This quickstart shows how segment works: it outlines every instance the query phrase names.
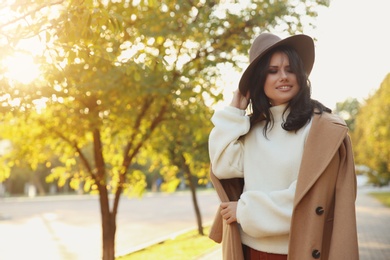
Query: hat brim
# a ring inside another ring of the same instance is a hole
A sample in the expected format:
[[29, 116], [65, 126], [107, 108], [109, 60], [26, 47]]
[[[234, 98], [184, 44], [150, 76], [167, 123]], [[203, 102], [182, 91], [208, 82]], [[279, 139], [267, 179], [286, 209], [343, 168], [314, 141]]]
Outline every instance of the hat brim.
[[295, 35], [281, 40], [270, 46], [266, 49], [257, 57], [251, 62], [244, 72], [239, 82], [239, 89], [242, 95], [246, 95], [247, 91], [248, 91], [253, 72], [257, 64], [264, 55], [273, 49], [279, 46], [289, 46], [294, 48], [300, 57], [302, 61], [307, 75], [310, 74], [314, 64], [315, 56], [314, 43], [311, 37], [303, 34], [298, 34], [300, 35]]

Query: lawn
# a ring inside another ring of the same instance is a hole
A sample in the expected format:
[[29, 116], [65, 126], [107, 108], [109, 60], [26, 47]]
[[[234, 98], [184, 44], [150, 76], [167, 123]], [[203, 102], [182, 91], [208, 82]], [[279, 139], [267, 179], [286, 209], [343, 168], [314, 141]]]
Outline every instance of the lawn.
[[207, 236], [208, 228], [205, 228], [206, 236], [199, 236], [197, 230], [193, 231], [180, 235], [175, 238], [167, 240], [164, 242], [144, 249], [122, 257], [116, 258], [116, 260], [144, 260], [151, 259], [156, 260], [160, 259], [185, 260], [195, 259], [205, 253], [209, 252], [219, 245], [213, 241]]
[[388, 207], [390, 207], [390, 192], [373, 192], [369, 194], [373, 196], [377, 199], [383, 204]]

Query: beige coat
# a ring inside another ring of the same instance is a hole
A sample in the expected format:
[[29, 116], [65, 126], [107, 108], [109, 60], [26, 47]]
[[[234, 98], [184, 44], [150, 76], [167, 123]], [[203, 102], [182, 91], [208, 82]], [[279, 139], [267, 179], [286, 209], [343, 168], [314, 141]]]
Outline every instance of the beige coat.
[[[311, 128], [307, 139], [299, 173], [294, 202], [293, 213], [291, 223], [288, 260], [310, 260], [314, 259], [331, 260], [359, 260], [355, 210], [356, 188], [356, 179], [352, 149], [347, 127], [343, 121], [332, 114], [326, 113], [314, 116]], [[218, 209], [209, 237], [217, 242], [222, 244], [224, 260], [242, 260], [243, 256], [239, 231], [237, 222], [229, 225], [222, 219]], [[219, 181], [211, 171], [210, 176], [221, 201], [237, 201], [242, 193], [243, 179], [238, 178]]]

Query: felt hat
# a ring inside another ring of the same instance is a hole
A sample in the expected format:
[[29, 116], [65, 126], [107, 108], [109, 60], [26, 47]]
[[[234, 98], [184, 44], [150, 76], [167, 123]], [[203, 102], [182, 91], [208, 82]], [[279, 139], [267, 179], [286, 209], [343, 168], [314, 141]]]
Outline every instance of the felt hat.
[[243, 96], [246, 94], [249, 88], [249, 84], [254, 70], [257, 64], [262, 57], [269, 51], [279, 46], [289, 46], [294, 48], [300, 57], [302, 61], [307, 75], [309, 75], [312, 69], [314, 62], [315, 56], [314, 43], [312, 38], [306, 35], [302, 34], [291, 36], [287, 38], [283, 39], [273, 34], [269, 33], [262, 33], [255, 39], [250, 49], [249, 54], [249, 59], [250, 63], [244, 72], [240, 80], [239, 85], [239, 89]]

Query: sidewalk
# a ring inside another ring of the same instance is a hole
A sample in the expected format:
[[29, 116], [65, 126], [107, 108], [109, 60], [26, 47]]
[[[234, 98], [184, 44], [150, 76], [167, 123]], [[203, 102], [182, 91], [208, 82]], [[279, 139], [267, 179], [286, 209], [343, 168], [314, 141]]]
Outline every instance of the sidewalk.
[[[390, 209], [384, 206], [373, 197], [367, 193], [381, 191], [390, 191], [390, 188], [381, 189], [366, 187], [358, 187], [358, 194], [356, 203], [357, 223], [358, 228], [359, 250], [360, 260], [390, 260]], [[222, 255], [221, 248], [219, 245], [217, 248], [209, 253], [197, 258], [197, 260], [222, 260]]]
[[360, 186], [357, 199], [357, 219], [359, 242], [359, 248], [360, 260], [390, 260], [390, 208], [385, 207], [376, 199], [368, 194], [369, 192], [390, 191], [390, 188], [381, 189], [369, 188]]

